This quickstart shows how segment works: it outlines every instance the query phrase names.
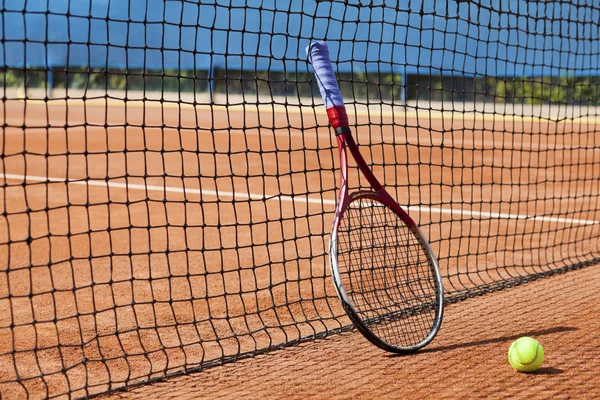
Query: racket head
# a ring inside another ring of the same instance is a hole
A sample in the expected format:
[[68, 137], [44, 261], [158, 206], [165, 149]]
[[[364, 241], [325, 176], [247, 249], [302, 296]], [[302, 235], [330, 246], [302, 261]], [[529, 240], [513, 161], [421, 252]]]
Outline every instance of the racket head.
[[359, 331], [372, 343], [385, 350], [398, 353], [413, 352], [428, 344], [436, 335], [442, 323], [444, 298], [442, 282], [438, 264], [429, 244], [416, 224], [387, 193], [363, 191], [349, 195], [338, 213], [332, 229], [330, 244], [330, 267], [338, 295], [348, 315]]

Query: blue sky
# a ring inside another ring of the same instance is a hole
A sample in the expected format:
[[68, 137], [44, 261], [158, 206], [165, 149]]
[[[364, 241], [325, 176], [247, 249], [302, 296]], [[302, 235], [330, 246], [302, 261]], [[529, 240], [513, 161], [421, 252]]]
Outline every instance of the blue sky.
[[0, 0], [5, 11], [0, 26], [4, 44], [0, 43], [0, 63], [12, 66], [90, 66], [95, 68], [206, 69], [211, 67], [256, 70], [307, 70], [304, 48], [313, 40], [328, 40], [334, 61], [341, 70], [376, 70], [412, 73], [505, 75], [516, 76], [572, 74], [579, 75], [597, 75], [600, 68], [600, 7], [595, 0], [528, 2], [524, 0], [478, 0], [478, 4], [423, 0], [372, 0], [369, 7], [356, 7], [352, 2], [301, 0], [216, 0], [50, 0], [44, 1]]

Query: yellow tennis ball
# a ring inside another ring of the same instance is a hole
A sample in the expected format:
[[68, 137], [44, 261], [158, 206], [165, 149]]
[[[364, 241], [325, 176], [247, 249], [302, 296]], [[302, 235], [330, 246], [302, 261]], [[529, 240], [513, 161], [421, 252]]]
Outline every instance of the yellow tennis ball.
[[540, 343], [535, 339], [528, 337], [521, 337], [512, 343], [508, 351], [508, 361], [514, 369], [520, 372], [532, 372], [537, 370], [544, 361], [544, 350]]

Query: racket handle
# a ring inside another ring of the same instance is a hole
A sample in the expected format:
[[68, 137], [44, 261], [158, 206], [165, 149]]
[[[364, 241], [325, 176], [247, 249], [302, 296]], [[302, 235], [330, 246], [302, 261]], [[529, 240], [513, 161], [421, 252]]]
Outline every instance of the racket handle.
[[313, 66], [314, 72], [324, 104], [325, 104], [330, 122], [335, 129], [349, 126], [348, 118], [337, 80], [334, 73], [332, 64], [330, 60], [328, 47], [326, 43], [322, 41], [310, 44], [306, 49], [307, 56], [309, 61]]

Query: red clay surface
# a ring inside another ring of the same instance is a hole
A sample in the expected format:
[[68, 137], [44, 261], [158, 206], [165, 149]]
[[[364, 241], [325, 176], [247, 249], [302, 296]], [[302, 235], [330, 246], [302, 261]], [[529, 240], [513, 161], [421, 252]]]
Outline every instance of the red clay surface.
[[[426, 348], [414, 355], [396, 356], [377, 349], [356, 332], [339, 335], [196, 373], [101, 397], [105, 399], [259, 399], [342, 399], [359, 398], [404, 399], [482, 398], [499, 399], [600, 399], [600, 301], [600, 266], [593, 266], [447, 306], [444, 324], [436, 339]], [[546, 352], [545, 362], [536, 373], [527, 374], [515, 372], [507, 361], [507, 352], [511, 342], [521, 336], [530, 336], [539, 340]]]
[[[75, 397], [98, 393], [245, 352], [258, 350], [349, 324], [340, 307], [328, 275], [326, 251], [337, 184], [337, 155], [324, 114], [275, 113], [250, 107], [245, 112], [224, 109], [153, 107], [93, 104], [38, 103], [8, 102], [0, 109], [5, 125], [0, 141], [3, 157], [0, 171], [6, 184], [0, 195], [0, 299], [0, 351], [0, 393], [3, 398], [59, 396], [71, 391]], [[379, 176], [424, 229], [440, 259], [445, 288], [451, 294], [494, 282], [559, 268], [599, 256], [600, 133], [592, 122], [560, 122], [413, 118], [392, 121], [392, 117], [358, 116], [358, 143], [372, 143], [363, 150]], [[340, 353], [354, 335], [344, 335], [280, 352], [293, 355], [307, 348]], [[496, 294], [449, 308], [478, 307]], [[367, 354], [381, 354], [356, 338], [352, 341]], [[451, 346], [457, 339], [442, 337], [436, 342]], [[512, 337], [522, 330], [499, 332], [500, 337]], [[493, 308], [489, 304], [479, 312], [488, 318]], [[351, 187], [359, 184], [357, 173], [353, 171]]]

